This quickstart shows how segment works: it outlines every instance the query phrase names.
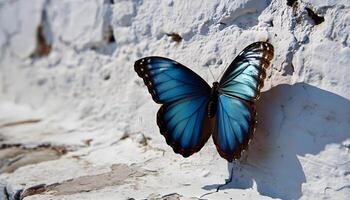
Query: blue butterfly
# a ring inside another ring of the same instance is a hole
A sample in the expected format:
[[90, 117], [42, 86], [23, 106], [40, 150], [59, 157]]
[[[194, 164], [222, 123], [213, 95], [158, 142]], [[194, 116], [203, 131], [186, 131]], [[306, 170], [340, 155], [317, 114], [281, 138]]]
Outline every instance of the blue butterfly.
[[136, 61], [134, 67], [137, 73], [143, 80], [154, 101], [162, 105], [157, 114], [157, 121], [161, 134], [165, 137], [167, 144], [171, 146], [175, 152], [187, 157], [197, 152], [202, 148], [212, 134], [215, 144], [220, 156], [231, 162], [232, 160], [240, 158], [242, 150], [246, 149], [251, 138], [255, 130], [256, 120], [255, 102], [258, 98], [266, 74], [265, 70], [269, 65], [274, 53], [274, 49], [272, 45], [266, 42], [256, 42], [246, 47], [233, 61], [223, 75], [219, 82], [214, 82], [212, 88], [198, 75], [188, 68], [181, 64], [168, 58], [156, 57], [146, 57]]

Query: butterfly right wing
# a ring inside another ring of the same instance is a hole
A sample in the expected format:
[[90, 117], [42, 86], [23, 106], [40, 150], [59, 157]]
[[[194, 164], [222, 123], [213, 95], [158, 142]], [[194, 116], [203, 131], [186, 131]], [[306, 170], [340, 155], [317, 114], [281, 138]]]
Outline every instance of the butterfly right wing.
[[247, 101], [253, 102], [259, 97], [260, 89], [263, 85], [263, 81], [266, 75], [265, 69], [269, 66], [274, 54], [274, 48], [270, 43], [266, 42], [255, 42], [246, 47], [233, 61], [225, 72], [220, 81], [220, 86], [219, 93], [226, 94], [224, 95], [240, 98]]
[[143, 78], [144, 82], [152, 96], [155, 102], [163, 104], [157, 114], [157, 123], [161, 133], [165, 138], [167, 143], [172, 147], [175, 152], [187, 157], [200, 150], [204, 145], [210, 136], [209, 120], [207, 116], [207, 106], [209, 99], [210, 91], [210, 87], [202, 78], [186, 67], [170, 59], [159, 57], [146, 57], [135, 62], [135, 70], [140, 77]]
[[218, 106], [216, 118], [216, 122], [214, 128], [213, 139], [219, 153], [221, 157], [225, 158], [226, 160], [230, 162], [241, 157], [241, 151], [247, 148], [249, 140], [251, 139], [255, 130], [256, 120], [256, 115], [255, 108], [254, 104], [242, 100], [237, 98], [223, 95], [219, 95], [218, 100]]
[[256, 123], [255, 102], [259, 95], [260, 89], [263, 85], [263, 81], [265, 76], [265, 70], [269, 65], [274, 53], [274, 50], [272, 45], [266, 42], [256, 42], [246, 47], [234, 60], [224, 74], [219, 83], [217, 112], [216, 119], [216, 123], [213, 135], [214, 142], [220, 155], [230, 162], [234, 159], [238, 159], [241, 155], [241, 151], [247, 148], [248, 142], [253, 136]]

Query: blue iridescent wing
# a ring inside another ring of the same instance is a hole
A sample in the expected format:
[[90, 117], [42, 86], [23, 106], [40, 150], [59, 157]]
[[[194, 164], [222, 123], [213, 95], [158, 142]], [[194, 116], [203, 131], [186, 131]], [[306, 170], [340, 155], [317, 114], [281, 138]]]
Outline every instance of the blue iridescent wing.
[[149, 93], [151, 94], [154, 101], [161, 104], [168, 103], [179, 100], [185, 98], [189, 98], [195, 96], [207, 96], [210, 92], [210, 86], [198, 75], [192, 71], [188, 68], [177, 62], [167, 58], [157, 57], [147, 57], [139, 60], [135, 62], [134, 68], [138, 75], [143, 79], [145, 84], [148, 88]]
[[210, 94], [210, 87], [202, 78], [186, 67], [170, 59], [158, 57], [146, 57], [135, 62], [135, 70], [139, 76], [143, 79], [154, 101], [158, 103], [163, 104], [157, 114], [157, 123], [161, 133], [165, 138], [167, 143], [172, 147], [175, 152], [187, 157], [200, 150], [204, 145], [210, 136], [210, 131], [207, 114], [207, 106]]
[[211, 135], [209, 121], [207, 114], [208, 97], [202, 96], [198, 96], [196, 97], [183, 99], [170, 104], [164, 104], [159, 110], [157, 114], [157, 123], [160, 129], [161, 134], [165, 137], [167, 144], [171, 146], [175, 152], [187, 157], [200, 150], [204, 145]]
[[255, 129], [256, 120], [255, 117], [255, 109], [254, 104], [249, 103], [241, 100], [237, 98], [229, 97], [221, 94], [218, 98], [218, 103], [216, 120], [217, 120], [213, 135], [213, 139], [218, 151], [220, 156], [224, 158], [230, 162], [234, 159], [238, 159], [241, 155], [241, 151], [247, 147], [248, 143], [252, 136]]
[[241, 151], [247, 148], [249, 142], [254, 132], [256, 123], [255, 102], [260, 94], [260, 89], [263, 85], [263, 81], [265, 77], [265, 70], [269, 65], [274, 53], [273, 46], [266, 42], [256, 42], [245, 48], [235, 59], [224, 74], [219, 83], [218, 98], [215, 128], [213, 134], [213, 139], [219, 153], [222, 157], [229, 161], [237, 159], [241, 156]]
[[249, 101], [254, 101], [258, 98], [261, 86], [263, 88], [263, 81], [266, 75], [265, 71], [273, 57], [274, 49], [272, 45], [266, 42], [256, 42], [246, 47], [234, 60], [227, 69], [219, 82], [220, 86], [219, 93], [243, 99]]

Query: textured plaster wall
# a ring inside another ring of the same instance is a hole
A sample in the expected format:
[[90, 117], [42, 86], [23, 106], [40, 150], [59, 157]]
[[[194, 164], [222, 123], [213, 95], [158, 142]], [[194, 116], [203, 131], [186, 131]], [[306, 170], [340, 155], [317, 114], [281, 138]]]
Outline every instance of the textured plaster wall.
[[[350, 195], [350, 18], [350, 2], [346, 0], [218, 0], [214, 1], [132, 0], [64, 0], [60, 1], [40, 0], [10, 0], [0, 2], [0, 139], [2, 146], [0, 157], [2, 198], [14, 199], [21, 195], [25, 199], [92, 199], [163, 198], [192, 199], [202, 198], [211, 199], [267, 199], [271, 198], [292, 199], [347, 199]], [[228, 163], [219, 157], [211, 140], [199, 153], [187, 159], [173, 153], [159, 133], [155, 118], [158, 107], [152, 100], [141, 80], [133, 70], [133, 62], [142, 57], [153, 55], [168, 57], [184, 64], [199, 74], [208, 82], [214, 82], [208, 68], [212, 70], [216, 79], [244, 46], [259, 40], [268, 40], [275, 46], [275, 57], [269, 69], [261, 97], [258, 103], [258, 127], [252, 143], [239, 162]], [[67, 151], [53, 157], [47, 146], [55, 150], [59, 147]], [[44, 184], [31, 194], [20, 190]], [[80, 189], [83, 182], [87, 188]], [[43, 157], [34, 157], [39, 153]], [[98, 179], [101, 184], [94, 184]]]

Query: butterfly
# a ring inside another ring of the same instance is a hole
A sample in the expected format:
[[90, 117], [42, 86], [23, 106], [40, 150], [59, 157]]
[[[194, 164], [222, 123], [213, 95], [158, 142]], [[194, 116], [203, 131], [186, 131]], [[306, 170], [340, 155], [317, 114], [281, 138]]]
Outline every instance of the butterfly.
[[255, 42], [244, 48], [232, 62], [222, 76], [219, 82], [214, 82], [211, 88], [206, 81], [190, 69], [175, 61], [167, 58], [151, 56], [140, 59], [135, 62], [134, 68], [137, 73], [143, 80], [155, 102], [162, 105], [157, 114], [157, 124], [161, 133], [165, 138], [167, 144], [171, 146], [175, 152], [187, 157], [199, 151], [207, 141], [211, 135], [220, 156], [230, 162], [241, 157], [241, 152], [247, 148], [255, 130], [256, 124], [256, 114], [255, 103], [258, 97], [266, 75], [266, 68], [269, 66], [274, 54], [274, 48], [269, 42]]

